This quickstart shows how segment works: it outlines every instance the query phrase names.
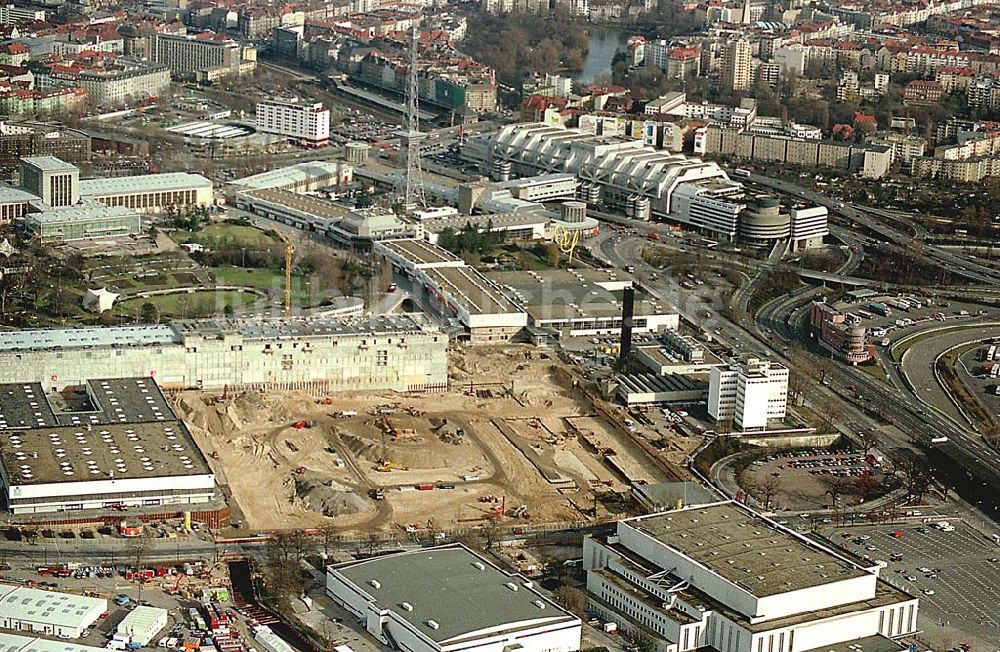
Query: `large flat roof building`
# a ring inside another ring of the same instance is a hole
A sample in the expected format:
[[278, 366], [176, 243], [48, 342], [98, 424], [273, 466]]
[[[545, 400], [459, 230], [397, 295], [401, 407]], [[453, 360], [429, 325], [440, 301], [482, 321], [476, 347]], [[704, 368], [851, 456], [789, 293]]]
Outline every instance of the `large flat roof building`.
[[4, 633], [0, 633], [0, 652], [106, 652], [107, 648], [76, 644], [63, 640], [51, 640]]
[[613, 535], [584, 539], [584, 556], [590, 607], [627, 631], [651, 638], [657, 650], [682, 652], [708, 647], [724, 652], [800, 652], [831, 649], [837, 644], [876, 637], [898, 638], [916, 632], [918, 600], [878, 579], [879, 567], [867, 568], [734, 502], [722, 502], [621, 520]]
[[[94, 623], [108, 608], [107, 599], [8, 585], [0, 585], [0, 628], [70, 638], [79, 638], [84, 630]], [[8, 646], [23, 645], [14, 649], [20, 650], [32, 640], [9, 640], [6, 635], [0, 635], [0, 649], [6, 650]]]
[[327, 592], [333, 600], [364, 622], [367, 630], [384, 645], [413, 652], [499, 652], [515, 649], [525, 652], [574, 652], [580, 648], [581, 621], [539, 593], [532, 582], [518, 575], [505, 572], [485, 558], [459, 544], [400, 553], [332, 566], [327, 569]]
[[215, 497], [214, 475], [183, 422], [176, 418], [154, 380], [142, 378], [89, 380], [83, 393], [64, 403], [65, 393], [47, 395], [39, 383], [0, 385], [3, 406], [0, 410], [0, 431], [5, 432], [0, 444], [0, 473], [6, 506], [14, 515], [99, 509], [121, 504], [140, 506], [207, 503]]
[[163, 387], [217, 389], [225, 387], [251, 387], [280, 389], [433, 391], [447, 386], [446, 335], [418, 316], [377, 316], [364, 318], [228, 319], [178, 321], [168, 325], [90, 328], [58, 328], [0, 332], [0, 382], [40, 383], [48, 390], [83, 384], [91, 378], [124, 377], [154, 378]]

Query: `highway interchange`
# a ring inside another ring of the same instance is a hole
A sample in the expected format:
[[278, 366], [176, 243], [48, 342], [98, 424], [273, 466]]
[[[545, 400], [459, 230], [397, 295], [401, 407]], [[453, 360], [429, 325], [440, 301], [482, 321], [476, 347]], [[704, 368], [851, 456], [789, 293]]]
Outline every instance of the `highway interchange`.
[[[745, 273], [745, 283], [736, 290], [731, 308], [720, 298], [705, 302], [665, 273], [654, 278], [655, 270], [642, 259], [642, 250], [651, 243], [645, 236], [650, 230], [660, 234], [659, 245], [681, 251], [664, 225], [616, 219], [632, 229], [626, 233], [604, 233], [588, 245], [596, 257], [619, 267], [632, 266], [645, 292], [674, 306], [683, 318], [739, 351], [761, 354], [800, 367], [823, 368], [828, 371], [823, 384], [810, 382], [803, 393], [807, 402], [817, 405], [840, 405], [842, 409], [834, 417], [849, 429], [889, 422], [899, 430], [888, 430], [887, 437], [896, 436], [893, 447], [934, 449], [952, 459], [978, 487], [1000, 486], [1000, 453], [985, 444], [977, 434], [934, 407], [921, 404], [897, 371], [885, 382], [864, 371], [840, 363], [831, 364], [828, 356], [807, 346], [798, 348], [795, 360], [790, 358], [788, 344], [801, 339], [810, 303], [824, 293], [825, 288], [806, 287], [764, 305], [751, 320], [748, 310], [750, 297], [764, 279], [772, 259], [759, 266], [757, 274]], [[972, 257], [922, 244], [919, 230], [911, 236], [883, 224], [878, 217], [788, 182], [753, 176], [750, 181], [803, 200], [827, 206], [841, 224], [832, 225], [833, 236], [854, 247], [846, 263], [833, 276], [848, 276], [858, 268], [871, 237], [848, 225], [855, 224], [881, 238], [880, 244], [921, 251], [929, 259], [953, 273], [994, 287], [935, 288], [942, 296], [992, 295], [1000, 281], [1000, 272]], [[713, 268], [740, 262], [745, 268], [747, 259], [714, 251], [704, 263]], [[980, 322], [971, 321], [965, 325], [974, 332]], [[949, 441], [931, 444], [931, 438], [947, 437]]]

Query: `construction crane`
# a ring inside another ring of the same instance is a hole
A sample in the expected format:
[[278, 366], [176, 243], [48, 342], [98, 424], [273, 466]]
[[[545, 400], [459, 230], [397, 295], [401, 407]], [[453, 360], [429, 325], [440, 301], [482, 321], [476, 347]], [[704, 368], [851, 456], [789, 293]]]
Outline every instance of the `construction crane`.
[[284, 314], [287, 319], [291, 316], [291, 281], [292, 259], [295, 249], [288, 237], [275, 227], [273, 231], [280, 240], [285, 244], [284, 257]]

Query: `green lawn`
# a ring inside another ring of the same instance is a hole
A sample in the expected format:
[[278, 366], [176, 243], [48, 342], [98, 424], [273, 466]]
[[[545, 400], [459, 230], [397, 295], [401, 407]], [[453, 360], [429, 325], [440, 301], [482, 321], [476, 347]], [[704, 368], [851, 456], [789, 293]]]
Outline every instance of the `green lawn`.
[[156, 306], [161, 316], [188, 317], [204, 316], [223, 313], [225, 306], [229, 305], [236, 309], [253, 304], [259, 297], [249, 292], [203, 290], [190, 293], [179, 293], [159, 296], [134, 298], [115, 304], [114, 313], [121, 314], [136, 315], [144, 303], [152, 303]]
[[178, 231], [169, 233], [172, 240], [180, 244], [190, 242], [198, 243], [210, 247], [222, 244], [230, 244], [236, 246], [245, 246], [249, 247], [271, 245], [278, 242], [270, 233], [254, 227], [220, 223], [207, 225], [196, 232]]
[[[284, 291], [284, 275], [282, 271], [271, 269], [251, 269], [232, 267], [212, 268], [218, 285], [238, 285], [258, 288], [268, 292], [275, 296], [282, 296]], [[317, 304], [322, 297], [310, 297], [312, 290], [311, 285], [306, 278], [293, 273], [291, 281], [292, 297], [293, 304], [299, 306], [309, 306]]]

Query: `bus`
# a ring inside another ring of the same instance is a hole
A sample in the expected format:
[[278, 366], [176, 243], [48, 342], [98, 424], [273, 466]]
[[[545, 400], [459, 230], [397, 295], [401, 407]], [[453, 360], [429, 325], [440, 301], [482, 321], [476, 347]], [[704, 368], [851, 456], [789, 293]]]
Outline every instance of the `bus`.
[[733, 175], [738, 177], [749, 178], [751, 174], [750, 170], [742, 168], [738, 168], [734, 170]]

